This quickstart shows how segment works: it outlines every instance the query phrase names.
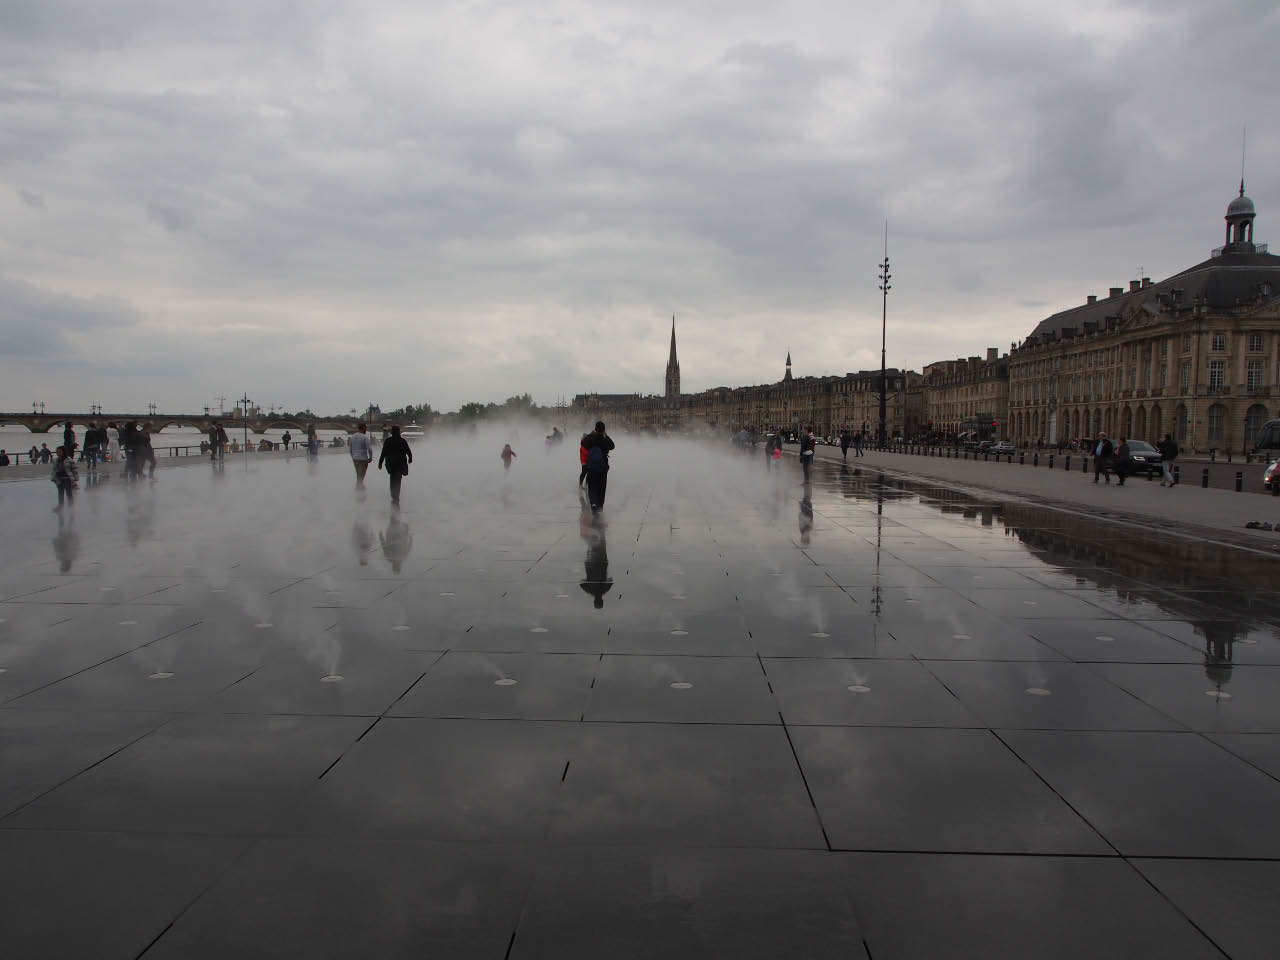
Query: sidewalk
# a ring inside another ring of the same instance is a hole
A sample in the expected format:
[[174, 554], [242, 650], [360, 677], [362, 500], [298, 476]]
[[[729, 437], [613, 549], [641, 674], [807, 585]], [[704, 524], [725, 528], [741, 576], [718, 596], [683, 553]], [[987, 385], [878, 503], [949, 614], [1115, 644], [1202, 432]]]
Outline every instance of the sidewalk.
[[[229, 466], [275, 459], [279, 460], [306, 459], [306, 449], [295, 447], [288, 451], [279, 450], [245, 453], [227, 451], [224, 465]], [[53, 468], [52, 464], [25, 464], [0, 467], [0, 483], [28, 480], [48, 480]], [[210, 466], [209, 454], [193, 454], [186, 456], [165, 456], [157, 449], [157, 471], [173, 467]], [[123, 477], [123, 463], [118, 461], [113, 463], [103, 463], [98, 466], [99, 475], [104, 478]], [[325, 447], [320, 448], [320, 456], [336, 453], [348, 454], [347, 447]], [[87, 473], [84, 462], [77, 461], [76, 465], [83, 483]]]
[[[1060, 458], [1055, 469], [1049, 470], [1044, 456], [1039, 467], [1014, 463], [942, 458], [871, 450], [857, 459], [851, 449], [848, 462], [851, 467], [882, 469], [902, 476], [948, 482], [960, 486], [1018, 496], [1044, 505], [1085, 512], [1094, 517], [1159, 526], [1162, 530], [1280, 552], [1280, 533], [1247, 529], [1244, 525], [1252, 520], [1280, 524], [1280, 498], [1184, 484], [1162, 488], [1156, 480], [1148, 481], [1143, 477], [1130, 477], [1123, 488], [1116, 483], [1093, 485], [1093, 473], [1062, 469]], [[841, 462], [838, 448], [818, 447], [818, 460]]]

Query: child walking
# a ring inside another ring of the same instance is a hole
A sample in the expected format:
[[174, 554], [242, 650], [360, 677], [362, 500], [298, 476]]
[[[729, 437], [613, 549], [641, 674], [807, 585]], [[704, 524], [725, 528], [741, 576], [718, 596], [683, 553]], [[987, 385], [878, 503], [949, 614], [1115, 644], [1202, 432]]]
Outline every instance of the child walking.
[[509, 443], [506, 443], [501, 453], [500, 457], [504, 465], [504, 470], [509, 471], [512, 460], [518, 455], [514, 452]]

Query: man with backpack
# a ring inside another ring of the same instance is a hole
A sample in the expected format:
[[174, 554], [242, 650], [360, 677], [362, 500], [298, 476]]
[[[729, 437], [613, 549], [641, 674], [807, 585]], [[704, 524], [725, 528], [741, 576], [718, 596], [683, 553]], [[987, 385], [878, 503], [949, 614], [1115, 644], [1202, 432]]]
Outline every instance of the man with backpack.
[[609, 466], [609, 452], [615, 448], [614, 440], [607, 436], [604, 421], [598, 421], [593, 432], [584, 437], [581, 444], [587, 453], [587, 486], [589, 503], [593, 512], [597, 512], [603, 507], [605, 499]]

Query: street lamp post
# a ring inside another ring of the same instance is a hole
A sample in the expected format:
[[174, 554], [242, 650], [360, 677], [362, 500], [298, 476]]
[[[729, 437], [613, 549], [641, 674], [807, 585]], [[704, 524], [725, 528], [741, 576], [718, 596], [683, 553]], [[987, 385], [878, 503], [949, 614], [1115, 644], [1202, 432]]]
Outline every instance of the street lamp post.
[[887, 295], [891, 287], [889, 281], [891, 277], [889, 270], [890, 263], [887, 252], [888, 225], [886, 220], [885, 231], [885, 256], [880, 266], [879, 281], [879, 288], [882, 293], [882, 341], [879, 404], [879, 448], [884, 450], [886, 443], [886, 407], [887, 403], [886, 382], [886, 333], [887, 311]]

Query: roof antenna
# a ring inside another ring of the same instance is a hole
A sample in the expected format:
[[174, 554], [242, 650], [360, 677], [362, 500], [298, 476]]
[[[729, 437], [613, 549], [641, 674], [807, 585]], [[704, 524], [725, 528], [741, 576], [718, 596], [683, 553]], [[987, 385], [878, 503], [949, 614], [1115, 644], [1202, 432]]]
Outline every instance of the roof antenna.
[[1244, 180], [1247, 138], [1247, 124], [1242, 124], [1242, 147], [1241, 170], [1240, 196], [1244, 196]]

